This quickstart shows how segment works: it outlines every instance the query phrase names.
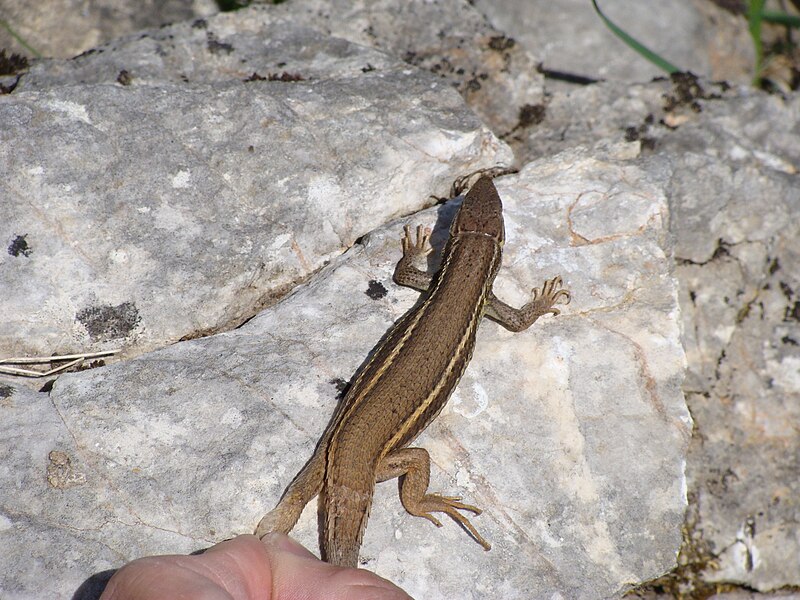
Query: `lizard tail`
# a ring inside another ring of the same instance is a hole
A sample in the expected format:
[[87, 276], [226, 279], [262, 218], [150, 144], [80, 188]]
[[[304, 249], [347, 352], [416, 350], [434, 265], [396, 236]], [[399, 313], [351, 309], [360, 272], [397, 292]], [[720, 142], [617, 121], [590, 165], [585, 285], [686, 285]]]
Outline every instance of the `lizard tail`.
[[373, 489], [357, 490], [341, 485], [326, 485], [322, 492], [321, 502], [323, 530], [321, 543], [323, 560], [333, 565], [349, 567], [357, 567], [360, 547], [367, 522], [372, 502]]

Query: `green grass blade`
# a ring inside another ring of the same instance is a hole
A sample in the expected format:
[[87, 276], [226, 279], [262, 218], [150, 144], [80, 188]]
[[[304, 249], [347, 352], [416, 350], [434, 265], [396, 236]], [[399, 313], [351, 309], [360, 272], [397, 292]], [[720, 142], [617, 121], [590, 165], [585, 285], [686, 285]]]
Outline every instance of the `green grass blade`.
[[17, 34], [5, 20], [0, 19], [0, 26], [7, 30], [10, 35], [15, 39], [27, 50], [36, 58], [42, 58], [41, 53], [27, 43], [22, 37]]
[[611, 31], [631, 48], [643, 57], [661, 69], [670, 74], [681, 72], [681, 69], [675, 66], [659, 55], [649, 49], [622, 30], [606, 17], [599, 8], [596, 0], [591, 0], [596, 12]]
[[764, 11], [761, 15], [762, 20], [769, 23], [778, 24], [793, 28], [800, 28], [800, 16], [785, 14], [787, 13], [768, 11]]
[[763, 15], [763, 8], [766, 0], [749, 0], [747, 10], [748, 28], [754, 45], [755, 61], [754, 76], [752, 82], [754, 86], [760, 87], [762, 78], [761, 76], [763, 65], [763, 47], [761, 39], [761, 26]]

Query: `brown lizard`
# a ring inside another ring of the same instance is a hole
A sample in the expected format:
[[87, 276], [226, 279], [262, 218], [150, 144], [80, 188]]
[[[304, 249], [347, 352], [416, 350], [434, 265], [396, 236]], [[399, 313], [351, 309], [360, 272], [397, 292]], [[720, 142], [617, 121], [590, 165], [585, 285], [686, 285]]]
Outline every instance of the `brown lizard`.
[[499, 300], [491, 289], [500, 266], [504, 232], [501, 200], [490, 177], [481, 177], [466, 195], [451, 226], [440, 269], [433, 278], [413, 266], [415, 258], [428, 254], [430, 230], [417, 227], [415, 242], [407, 225], [402, 239], [403, 255], [396, 267], [393, 278], [398, 284], [429, 292], [428, 297], [396, 323], [360, 371], [337, 408], [311, 459], [291, 482], [276, 507], [262, 518], [255, 533], [261, 538], [271, 531], [287, 533], [293, 528], [306, 504], [319, 494], [322, 513], [322, 557], [332, 564], [356, 567], [376, 483], [399, 476], [401, 501], [407, 512], [442, 525], [432, 513], [445, 513], [462, 525], [487, 550], [491, 547], [459, 510], [480, 514], [481, 510], [454, 497], [428, 492], [431, 459], [425, 449], [407, 447], [441, 411], [465, 370], [474, 349], [478, 324], [484, 314], [516, 333], [529, 327], [537, 318], [548, 313], [560, 314], [554, 304], [570, 301], [559, 276], [545, 282], [541, 290], [534, 288], [531, 301], [518, 310]]

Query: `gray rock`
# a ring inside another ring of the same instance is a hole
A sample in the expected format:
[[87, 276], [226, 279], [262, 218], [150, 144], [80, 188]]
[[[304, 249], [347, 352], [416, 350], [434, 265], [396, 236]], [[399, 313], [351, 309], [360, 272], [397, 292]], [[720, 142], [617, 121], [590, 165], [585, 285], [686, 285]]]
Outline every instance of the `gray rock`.
[[269, 11], [254, 9], [177, 23], [150, 31], [139, 32], [103, 45], [71, 60], [38, 60], [21, 79], [18, 90], [46, 90], [59, 85], [118, 83], [131, 86], [196, 83], [211, 83], [234, 80], [243, 81], [260, 79], [312, 81], [365, 77], [367, 73], [403, 68], [406, 63], [381, 51], [331, 36], [308, 25], [280, 17]]
[[[666, 198], [649, 175], [632, 164], [636, 145], [608, 149], [606, 160], [575, 151], [532, 164], [518, 175], [497, 181], [505, 206], [507, 235], [505, 266], [497, 282], [498, 295], [517, 305], [527, 300], [529, 288], [560, 272], [576, 296], [559, 318], [545, 318], [525, 333], [511, 334], [490, 321], [481, 326], [475, 357], [447, 408], [419, 441], [433, 457], [432, 488], [476, 503], [486, 511], [473, 522], [495, 545], [487, 554], [450, 521], [440, 530], [403, 512], [393, 484], [379, 485], [362, 552], [362, 564], [423, 598], [477, 598], [494, 589], [504, 598], [604, 598], [669, 569], [674, 561], [685, 503], [684, 454], [691, 426], [680, 389], [684, 365], [676, 318], [676, 291], [669, 271]], [[121, 363], [59, 378], [49, 396], [38, 394], [15, 419], [38, 431], [6, 444], [2, 487], [23, 480], [4, 507], [0, 543], [14, 550], [0, 556], [4, 593], [20, 598], [40, 597], [21, 552], [41, 556], [40, 569], [49, 573], [53, 595], [69, 595], [89, 576], [141, 555], [194, 550], [255, 526], [310, 454], [334, 407], [336, 395], [394, 320], [413, 305], [419, 294], [391, 283], [403, 221], [376, 230], [276, 304], [235, 331], [186, 342]], [[433, 244], [440, 248], [453, 209], [451, 204], [419, 214], [411, 222], [437, 226]], [[294, 532], [301, 542], [316, 549], [316, 510], [310, 505]], [[51, 463], [62, 484], [55, 490], [43, 476], [51, 450]], [[5, 437], [17, 436], [20, 425], [2, 428]], [[666, 174], [653, 168], [658, 183]], [[448, 554], [448, 563], [433, 559]]]
[[670, 172], [665, 188], [670, 202], [670, 229], [674, 237], [689, 372], [684, 386], [697, 427], [688, 462], [691, 507], [686, 544], [673, 578], [680, 589], [699, 589], [714, 583], [739, 584], [766, 591], [799, 584], [796, 514], [797, 477], [800, 447], [791, 424], [798, 422], [798, 362], [795, 343], [800, 337], [796, 305], [798, 238], [798, 188], [800, 99], [795, 95], [785, 98], [682, 76], [635, 86], [610, 82], [553, 94], [542, 108], [540, 120], [506, 138], [522, 157], [536, 158], [579, 145], [601, 148], [624, 140], [639, 141], [645, 157], [639, 165], [649, 171], [647, 155], [669, 160]]
[[[476, 0], [475, 4], [498, 29], [506, 32], [539, 57], [546, 69], [593, 78], [631, 83], [647, 81], [665, 73], [631, 49], [607, 28], [588, 1], [580, 0], [562, 0], [556, 3], [543, 0]], [[659, 2], [657, 6], [644, 2], [631, 2], [623, 0], [604, 0], [598, 3], [602, 11], [621, 29], [682, 70], [689, 71], [712, 79], [746, 83], [751, 79], [754, 61], [752, 45], [743, 16], [735, 17], [712, 2], [671, 0]], [[566, 89], [557, 79], [548, 81], [548, 89]]]
[[[553, 95], [542, 108], [539, 120], [505, 138], [525, 161], [549, 155], [577, 146], [591, 146], [629, 141], [640, 141], [645, 154], [658, 154], [679, 159], [686, 146], [693, 144], [705, 148], [710, 159], [740, 161], [748, 155], [768, 169], [794, 174], [800, 161], [800, 148], [795, 140], [794, 123], [800, 110], [800, 101], [795, 97], [769, 96], [746, 87], [731, 87], [726, 84], [711, 83], [690, 75], [679, 74], [670, 78], [664, 78], [645, 84], [600, 83]], [[705, 130], [726, 144], [715, 149], [702, 135]], [[693, 136], [691, 143], [686, 136]]]
[[465, 0], [450, 0], [434, 3], [425, 0], [401, 1], [296, 0], [286, 5], [254, 5], [244, 10], [177, 24], [115, 41], [68, 62], [45, 61], [37, 63], [19, 84], [25, 89], [49, 86], [56, 82], [113, 82], [124, 69], [135, 82], [146, 83], [152, 80], [200, 80], [250, 76], [254, 71], [264, 77], [299, 74], [310, 79], [360, 74], [361, 70], [380, 70], [400, 61], [426, 69], [457, 89], [473, 109], [498, 135], [515, 129], [526, 106], [538, 105], [543, 101], [542, 77], [536, 70], [536, 61], [524, 48], [493, 27]]
[[536, 59], [522, 46], [494, 27], [466, 0], [445, 0], [434, 2], [423, 0], [295, 0], [291, 3], [262, 7], [266, 13], [251, 12], [252, 18], [285, 18], [362, 45], [377, 48], [409, 63], [427, 69], [457, 89], [480, 118], [499, 136], [515, 128], [525, 107], [541, 103], [543, 98], [542, 77], [536, 70]]
[[536, 60], [525, 48], [494, 27], [466, 0], [442, 0], [435, 2], [420, 0], [298, 0], [289, 4], [270, 7], [270, 14], [284, 15], [351, 41], [380, 49], [417, 66], [427, 69], [455, 87], [480, 118], [499, 136], [517, 127], [523, 107], [540, 103], [543, 97], [542, 77], [536, 70]]
[[[140, 29], [159, 26], [168, 22], [207, 16], [218, 11], [217, 3], [213, 0], [138, 0], [134, 2], [121, 2], [117, 0], [49, 0], [45, 3], [22, 3], [11, 0], [0, 0], [0, 13], [5, 21], [30, 45], [44, 56], [68, 58], [115, 38]], [[4, 28], [0, 28], [0, 47], [24, 55], [31, 56], [28, 48], [24, 46]]]
[[704, 109], [713, 109], [715, 99], [727, 99], [734, 102], [745, 91], [720, 84], [710, 84], [690, 75], [679, 74], [671, 78], [661, 78], [646, 84], [632, 84], [613, 82], [603, 82], [554, 94], [542, 105], [536, 118], [506, 138], [523, 161], [549, 155], [577, 146], [594, 146], [598, 144], [640, 141], [645, 153], [652, 153], [662, 139], [668, 142], [670, 134], [675, 128], [687, 123], [705, 123]]
[[800, 418], [800, 275], [796, 267], [800, 254], [800, 197], [795, 166], [800, 165], [800, 150], [794, 140], [800, 128], [798, 98], [786, 103], [757, 93], [715, 106], [701, 122], [679, 128], [666, 145], [676, 167], [670, 194], [675, 211], [676, 273], [681, 283], [681, 303], [689, 368], [685, 388], [697, 429], [691, 449], [688, 473], [697, 522], [695, 539], [715, 557], [716, 568], [706, 568], [706, 581], [743, 583], [751, 588], [765, 591], [800, 585], [798, 518], [800, 450], [796, 426]]
[[[135, 184], [164, 198], [177, 194], [183, 210], [228, 251], [243, 234], [258, 245], [257, 191], [316, 149], [311, 131], [300, 149], [264, 139], [255, 148], [274, 147], [266, 162], [216, 140], [207, 119], [224, 114], [231, 131], [246, 131], [267, 88], [269, 106], [298, 105], [295, 87], [317, 95], [284, 131], [307, 131], [327, 92], [371, 83], [381, 89], [334, 102], [342, 112], [365, 103], [384, 120], [362, 122], [347, 134], [365, 149], [347, 158], [342, 173], [350, 173], [366, 154], [382, 156], [394, 122], [414, 122], [413, 142], [447, 139], [453, 128], [446, 113], [462, 110], [452, 97], [432, 90], [420, 109], [406, 91], [426, 80], [403, 72], [402, 59], [444, 75], [515, 148], [519, 163], [546, 156], [499, 186], [507, 207], [509, 236], [500, 293], [518, 304], [543, 277], [561, 272], [576, 295], [564, 314], [513, 336], [492, 323], [483, 324], [475, 360], [442, 417], [420, 441], [434, 456], [433, 489], [462, 495], [486, 510], [474, 523], [496, 546], [486, 555], [450, 522], [440, 531], [404, 513], [392, 485], [380, 486], [362, 554], [365, 565], [422, 597], [473, 597], [460, 586], [471, 583], [500, 597], [605, 597], [672, 568], [685, 492], [691, 502], [680, 565], [670, 576], [675, 590], [707, 590], [717, 582], [763, 590], [797, 585], [798, 403], [797, 227], [798, 101], [681, 78], [631, 86], [610, 82], [542, 97], [540, 78], [524, 68], [555, 45], [554, 35], [521, 37], [536, 30], [507, 7], [490, 18], [508, 33], [491, 28], [465, 3], [320, 4], [310, 1], [247, 11], [245, 23], [230, 14], [121, 40], [76, 61], [40, 63], [19, 84], [39, 114], [78, 131], [91, 130], [73, 106], [102, 91], [107, 114], [123, 90], [171, 111], [169, 118], [151, 111], [162, 130], [183, 121], [182, 153], [153, 151], [170, 139], [125, 144], [153, 171]], [[275, 254], [277, 268], [254, 282], [286, 281], [285, 288], [255, 294], [247, 285], [225, 294], [212, 288], [245, 278], [227, 257], [220, 279], [190, 270], [189, 259], [166, 266], [190, 277], [189, 298], [205, 284], [194, 321], [228, 310], [221, 323], [238, 324], [286, 288], [294, 293], [234, 332], [183, 343], [123, 364], [59, 379], [48, 401], [14, 382], [0, 385], [0, 407], [9, 408], [7, 388], [30, 410], [11, 412], [3, 427], [3, 489], [21, 490], [0, 514], [4, 597], [65, 596], [89, 576], [146, 553], [192, 551], [255, 524], [310, 453], [333, 407], [334, 395], [393, 321], [417, 298], [389, 282], [400, 224], [376, 230], [340, 259], [337, 255], [361, 234], [420, 207], [429, 193], [442, 194], [451, 175], [509, 156], [473, 120], [455, 115], [463, 150], [438, 170], [412, 153], [419, 179], [397, 166], [408, 157], [395, 148], [389, 202], [368, 217], [358, 203], [334, 213], [313, 212], [317, 225], [294, 225], [307, 235], [301, 249], [335, 241], [313, 266], [297, 266], [298, 253]], [[117, 295], [102, 303], [75, 305], [58, 329], [106, 348], [128, 330], [127, 342], [145, 339], [140, 303]], [[681, 361], [675, 324], [680, 318], [689, 365], [685, 388], [696, 426], [684, 479], [681, 465], [689, 422], [677, 390]], [[8, 253], [0, 266], [33, 260], [43, 246], [26, 229], [4, 233]], [[207, 212], [185, 197], [173, 178], [187, 162], [200, 174]], [[465, 550], [458, 572], [483, 573], [464, 582], [429, 558], [458, 544]], [[309, 167], [273, 194], [291, 190], [288, 212], [305, 211]], [[365, 203], [389, 185], [362, 173], [343, 193]], [[54, 235], [53, 248], [92, 259], [76, 241], [89, 237], [107, 255], [116, 242], [85, 230], [70, 246]], [[316, 524], [310, 507], [295, 532], [306, 545], [316, 548]], [[239, 223], [217, 231], [214, 224], [229, 206], [237, 207]], [[94, 149], [111, 151], [113, 137], [83, 133]], [[72, 150], [58, 139], [35, 149], [52, 157]], [[95, 186], [105, 173], [85, 156], [79, 162]], [[674, 245], [681, 308], [677, 310], [669, 270]], [[253, 75], [306, 81], [249, 82], [239, 97], [236, 84]], [[39, 289], [19, 287], [17, 305], [37, 303]], [[169, 105], [157, 95], [179, 89], [182, 101]], [[40, 590], [43, 572], [59, 575], [49, 590]], [[627, 62], [620, 76], [647, 79]], [[263, 247], [245, 253], [242, 263], [264, 256]], [[542, 198], [529, 212], [519, 196]], [[183, 241], [188, 256], [208, 254]], [[132, 127], [110, 118], [106, 130]], [[468, 145], [496, 144], [482, 155]], [[326, 221], [339, 227], [333, 234], [318, 227]], [[609, 66], [607, 55], [582, 51]], [[129, 168], [118, 155], [106, 165]], [[217, 177], [219, 160], [232, 181]], [[74, 273], [57, 271], [59, 286]], [[475, 78], [492, 84], [469, 90]], [[579, 8], [602, 29], [590, 8]], [[83, 80], [83, 96], [70, 86]]]
[[637, 140], [644, 152], [639, 166], [651, 172], [648, 161], [670, 165], [665, 191], [670, 203], [670, 228], [675, 244], [675, 274], [679, 280], [684, 343], [689, 367], [684, 387], [696, 427], [687, 467], [690, 505], [686, 543], [673, 578], [683, 591], [715, 583], [738, 584], [765, 591], [800, 585], [798, 563], [797, 478], [790, 475], [799, 471], [800, 446], [793, 424], [797, 423], [800, 394], [800, 323], [797, 276], [800, 193], [796, 183], [800, 154], [796, 138], [800, 129], [800, 97], [782, 98], [743, 88], [726, 89], [700, 80], [683, 78], [630, 87], [607, 83], [553, 96], [546, 117], [524, 142], [532, 156], [581, 143], [595, 146], [595, 151], [622, 138]]
[[737, 590], [737, 591], [717, 593], [709, 597], [709, 600], [760, 600], [764, 598], [773, 598], [785, 600], [800, 600], [800, 593], [790, 590], [777, 592], [769, 594], [762, 594], [755, 592], [749, 592], [745, 590]]
[[[444, 195], [454, 174], [511, 161], [510, 153], [470, 112], [456, 93], [429, 75], [378, 57], [378, 53], [299, 28], [294, 43], [286, 32], [277, 44], [302, 72], [315, 74], [307, 81], [241, 81], [241, 74], [270, 65], [277, 57], [248, 61], [257, 51], [245, 35], [237, 59], [249, 66], [231, 74], [229, 62], [214, 63], [217, 54], [207, 51], [209, 28], [186, 25], [164, 40], [148, 37], [120, 44], [122, 59], [116, 63], [114, 44], [101, 53], [60, 65], [50, 63], [31, 75], [30, 90], [0, 97], [0, 164], [6, 176], [0, 186], [5, 199], [0, 235], [7, 250], [0, 258], [0, 283], [5, 291], [1, 311], [10, 317], [0, 322], [0, 356], [63, 353], [120, 347], [133, 354], [183, 339], [237, 326], [381, 223], [425, 205], [431, 193]], [[194, 52], [214, 64], [197, 68], [198, 83], [176, 82]], [[139, 55], [131, 86], [112, 82], [115, 72]], [[165, 43], [177, 49], [159, 79], [157, 62]], [[342, 59], [335, 76], [320, 80], [326, 66]], [[317, 48], [322, 67], [300, 68], [303, 57], [313, 65]], [[360, 67], [371, 60], [384, 70], [363, 72]], [[66, 86], [69, 74], [88, 83]]]

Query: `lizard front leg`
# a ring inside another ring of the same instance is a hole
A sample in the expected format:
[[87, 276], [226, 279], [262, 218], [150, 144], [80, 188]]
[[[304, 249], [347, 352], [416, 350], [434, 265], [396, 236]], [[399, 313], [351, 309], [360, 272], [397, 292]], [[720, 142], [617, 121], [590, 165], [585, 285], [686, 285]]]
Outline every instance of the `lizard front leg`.
[[426, 518], [438, 527], [443, 525], [432, 513], [437, 512], [445, 513], [465, 528], [477, 542], [487, 550], [491, 550], [491, 545], [482, 537], [468, 519], [458, 511], [468, 511], [477, 515], [483, 512], [479, 508], [462, 502], [460, 497], [446, 496], [435, 493], [427, 493], [430, 477], [430, 458], [428, 452], [421, 448], [403, 448], [389, 453], [380, 463], [376, 478], [378, 482], [394, 478], [399, 478], [401, 501], [406, 511], [415, 516]]
[[485, 309], [485, 314], [511, 331], [516, 332], [523, 331], [532, 325], [539, 317], [549, 313], [557, 316], [561, 311], [554, 306], [559, 303], [568, 304], [571, 298], [570, 291], [561, 288], [562, 284], [562, 277], [558, 276], [550, 280], [546, 280], [541, 289], [535, 287], [532, 291], [532, 300], [519, 309], [513, 307], [501, 301], [491, 291], [488, 298]]
[[401, 239], [403, 255], [397, 264], [393, 275], [394, 281], [400, 285], [427, 292], [432, 278], [430, 274], [417, 268], [414, 263], [418, 258], [426, 256], [432, 251], [429, 241], [432, 229], [418, 225], [416, 229], [416, 241], [412, 240], [410, 228], [407, 224], [404, 228], [404, 235]]

